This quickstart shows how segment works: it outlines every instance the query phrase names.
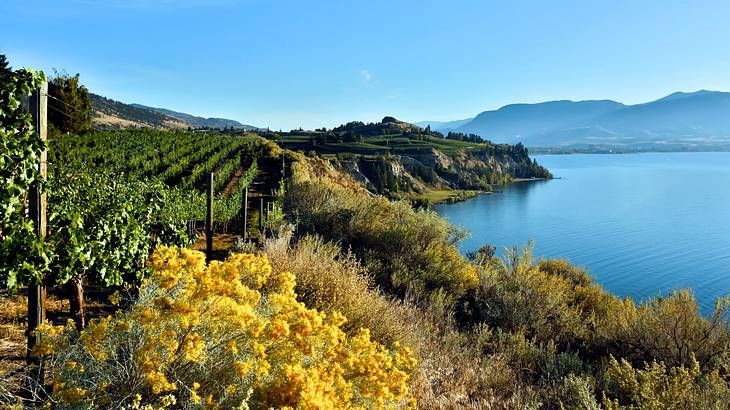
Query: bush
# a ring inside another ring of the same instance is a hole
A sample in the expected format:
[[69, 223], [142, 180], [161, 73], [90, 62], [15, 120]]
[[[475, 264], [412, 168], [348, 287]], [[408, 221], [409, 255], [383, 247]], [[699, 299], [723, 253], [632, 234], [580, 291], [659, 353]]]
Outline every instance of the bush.
[[730, 401], [730, 383], [721, 377], [717, 370], [707, 373], [702, 373], [699, 362], [691, 358], [689, 367], [682, 366], [674, 367], [655, 362], [645, 364], [643, 369], [636, 369], [627, 361], [622, 358], [620, 362], [611, 356], [607, 373], [609, 396], [604, 391], [603, 404], [607, 410], [619, 410], [630, 404], [631, 408], [652, 409], [725, 409]]
[[357, 332], [359, 328], [369, 328], [373, 339], [390, 346], [395, 342], [401, 342], [411, 346], [415, 345], [413, 324], [407, 323], [404, 319], [407, 307], [402, 303], [388, 298], [375, 288], [371, 277], [363, 267], [357, 262], [352, 254], [346, 253], [342, 254], [340, 247], [332, 243], [326, 243], [321, 237], [307, 236], [290, 246], [290, 236], [268, 241], [264, 247], [264, 252], [272, 262], [276, 271], [290, 272], [296, 276], [296, 292], [300, 300], [308, 306], [327, 313], [338, 311], [345, 315], [349, 320], [341, 327], [349, 334]]
[[291, 271], [297, 278], [296, 292], [304, 303], [325, 312], [338, 311], [344, 313], [349, 321], [341, 328], [349, 334], [354, 333], [361, 327], [370, 328], [374, 340], [389, 345], [399, 342], [412, 347], [419, 364], [413, 373], [409, 391], [423, 408], [463, 407], [480, 408], [499, 400], [523, 404], [516, 372], [502, 359], [500, 354], [489, 356], [480, 351], [470, 335], [457, 331], [447, 309], [449, 303], [441, 293], [433, 293], [430, 307], [417, 307], [412, 303], [389, 298], [374, 287], [373, 279], [349, 252], [342, 252], [339, 246], [329, 243], [318, 237], [307, 236], [292, 245], [288, 236], [269, 240], [264, 246], [264, 252], [272, 262], [275, 271]]
[[423, 210], [417, 212], [406, 202], [391, 202], [382, 197], [373, 196], [338, 185], [327, 178], [309, 178], [305, 180], [295, 178], [288, 188], [285, 203], [285, 212], [297, 216], [299, 232], [323, 235], [325, 239], [339, 242], [343, 247], [350, 248], [356, 256], [373, 274], [378, 285], [401, 296], [410, 291], [423, 300], [438, 289], [444, 289], [453, 300], [477, 284], [478, 280], [475, 270], [459, 253], [454, 243], [462, 237], [462, 233], [432, 212]]
[[614, 338], [615, 351], [635, 363], [655, 361], [662, 362], [668, 366], [683, 366], [689, 369], [696, 360], [702, 369], [713, 369], [723, 365], [727, 366], [727, 355], [730, 351], [730, 323], [726, 320], [730, 303], [727, 298], [718, 301], [713, 315], [708, 319], [700, 314], [694, 295], [689, 291], [685, 290], [671, 293], [668, 297], [654, 299], [637, 306], [631, 299], [624, 301], [622, 313], [615, 321]]
[[490, 258], [481, 264], [479, 286], [469, 294], [461, 308], [461, 320], [465, 325], [483, 322], [510, 332], [523, 332], [526, 337], [540, 344], [554, 343], [560, 349], [594, 350], [604, 342], [607, 324], [614, 316], [614, 312], [621, 307], [620, 301], [592, 283], [589, 276], [582, 270], [562, 261], [543, 261], [535, 264], [531, 252], [531, 247], [522, 250], [515, 248], [503, 259]]
[[234, 254], [224, 262], [211, 262], [207, 268], [201, 252], [160, 247], [149, 261], [154, 277], [140, 289], [140, 300], [128, 311], [96, 321], [78, 335], [70, 329], [45, 325], [43, 342], [37, 346], [36, 354], [52, 354], [48, 364], [53, 372], [52, 403], [57, 407], [99, 408], [109, 405], [170, 405], [176, 403], [182, 408], [251, 406], [258, 408], [290, 406], [339, 408], [353, 406], [373, 407], [394, 406], [402, 402], [407, 394], [408, 373], [415, 364], [409, 350], [395, 345], [392, 352], [372, 340], [368, 329], [360, 329], [349, 337], [340, 329], [347, 319], [336, 312], [328, 315], [308, 308], [296, 299], [294, 276], [288, 273], [274, 274], [267, 258], [248, 254]]

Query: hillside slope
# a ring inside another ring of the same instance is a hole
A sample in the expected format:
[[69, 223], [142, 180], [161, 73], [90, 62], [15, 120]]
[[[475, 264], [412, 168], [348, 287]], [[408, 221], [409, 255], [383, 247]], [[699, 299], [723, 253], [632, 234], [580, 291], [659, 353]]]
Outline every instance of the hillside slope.
[[266, 137], [276, 141], [285, 148], [298, 150], [327, 159], [332, 166], [350, 176], [370, 191], [396, 198], [430, 198], [438, 201], [458, 191], [488, 191], [492, 185], [506, 183], [516, 178], [549, 178], [551, 173], [530, 158], [523, 145], [496, 144], [482, 140], [478, 136], [453, 133], [445, 136], [390, 117], [385, 117], [380, 123], [351, 122], [327, 131], [299, 131], [287, 133], [262, 133]]
[[237, 121], [223, 118], [206, 118], [178, 112], [161, 108], [150, 107], [139, 104], [127, 104], [92, 93], [91, 98], [93, 113], [93, 126], [98, 129], [148, 128], [165, 129], [202, 128], [234, 128], [248, 131], [259, 129], [256, 127], [243, 124]]
[[98, 95], [92, 93], [90, 96], [92, 104], [93, 116], [92, 121], [94, 128], [110, 129], [133, 128], [140, 128], [144, 127], [160, 129], [172, 129], [187, 128], [188, 124], [175, 118], [151, 110], [140, 108]]
[[235, 120], [220, 118], [207, 118], [174, 111], [162, 108], [151, 107], [134, 103], [131, 106], [142, 109], [149, 110], [171, 117], [189, 124], [190, 127], [195, 128], [217, 128], [221, 129], [230, 127], [239, 129], [250, 130], [256, 130], [257, 127], [249, 125], [243, 124]]

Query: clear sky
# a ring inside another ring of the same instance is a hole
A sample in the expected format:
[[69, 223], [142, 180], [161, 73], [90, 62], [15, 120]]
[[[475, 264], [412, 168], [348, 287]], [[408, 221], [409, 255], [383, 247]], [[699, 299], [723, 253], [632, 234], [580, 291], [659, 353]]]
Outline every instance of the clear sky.
[[330, 1], [222, 0], [0, 0], [0, 53], [7, 54], [13, 67], [28, 66], [48, 70], [55, 68], [81, 74], [82, 81], [94, 92], [125, 102], [135, 102], [200, 115], [232, 118], [248, 124], [278, 129], [330, 127], [352, 120], [375, 121], [387, 114], [407, 121], [460, 119], [513, 102], [535, 102], [558, 99], [613, 99], [627, 103], [645, 102], [679, 90], [708, 89], [730, 91], [730, 1], [724, 0], [540, 0], [526, 1], [334, 0]]

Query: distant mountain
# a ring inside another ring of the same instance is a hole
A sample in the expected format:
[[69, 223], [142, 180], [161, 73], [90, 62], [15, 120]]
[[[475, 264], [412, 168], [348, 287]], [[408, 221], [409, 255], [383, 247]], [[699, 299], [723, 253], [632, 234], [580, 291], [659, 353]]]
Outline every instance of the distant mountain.
[[438, 131], [443, 133], [447, 133], [456, 129], [471, 121], [474, 118], [469, 118], [467, 119], [451, 121], [424, 121], [413, 123], [421, 128], [425, 128], [430, 125], [433, 131]]
[[97, 128], [119, 128], [146, 127], [164, 129], [187, 128], [187, 124], [179, 120], [152, 110], [140, 108], [101, 96], [92, 93], [90, 97], [92, 105], [93, 115], [93, 125]]
[[119, 128], [146, 127], [162, 129], [206, 128], [223, 128], [230, 127], [248, 130], [257, 130], [257, 127], [246, 125], [234, 120], [219, 118], [206, 118], [159, 108], [150, 107], [139, 104], [128, 104], [91, 93], [91, 98], [93, 114], [93, 125], [97, 128]]
[[482, 112], [471, 121], [457, 128], [458, 132], [478, 134], [484, 138], [500, 142], [514, 143], [526, 140], [535, 135], [541, 135], [556, 129], [561, 129], [584, 123], [588, 119], [623, 108], [623, 104], [609, 100], [602, 100], [598, 101], [555, 101], [533, 104], [514, 104], [505, 106], [497, 110]]
[[187, 123], [193, 128], [225, 128], [230, 127], [249, 130], [256, 130], [258, 127], [243, 124], [237, 121], [223, 118], [208, 118], [196, 116], [190, 114], [178, 112], [162, 108], [151, 107], [133, 103], [131, 106], [142, 109], [151, 110]]
[[555, 101], [533, 104], [518, 104], [508, 105], [496, 110], [483, 112], [453, 131], [479, 134], [484, 138], [499, 142], [513, 143], [520, 142], [528, 146], [557, 147], [585, 145], [660, 146], [672, 146], [693, 147], [713, 145], [730, 146], [730, 93], [704, 90], [694, 92], [677, 92], [651, 102], [633, 105], [626, 105], [610, 100], [588, 101]]

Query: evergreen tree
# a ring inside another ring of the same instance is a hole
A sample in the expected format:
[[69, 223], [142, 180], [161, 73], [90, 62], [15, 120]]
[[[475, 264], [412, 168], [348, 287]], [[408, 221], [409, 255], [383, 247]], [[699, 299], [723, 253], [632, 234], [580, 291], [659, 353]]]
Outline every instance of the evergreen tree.
[[66, 73], [56, 73], [56, 75], [49, 83], [48, 90], [51, 97], [48, 102], [49, 106], [48, 119], [53, 126], [62, 132], [81, 133], [90, 130], [92, 117], [91, 112], [92, 109], [89, 91], [85, 86], [81, 85], [79, 79], [80, 75], [71, 76]]
[[5, 55], [0, 54], [0, 80], [4, 80], [5, 78], [9, 78], [12, 73], [12, 69], [9, 64]]

